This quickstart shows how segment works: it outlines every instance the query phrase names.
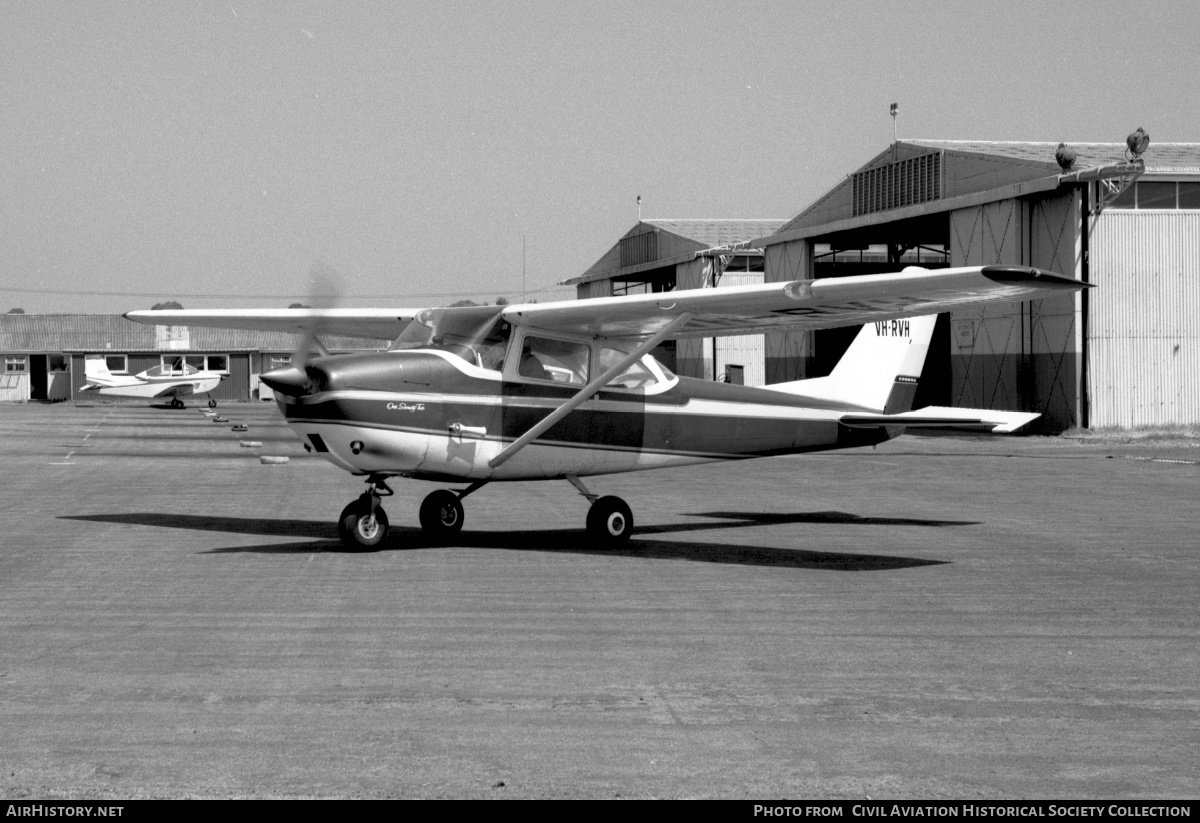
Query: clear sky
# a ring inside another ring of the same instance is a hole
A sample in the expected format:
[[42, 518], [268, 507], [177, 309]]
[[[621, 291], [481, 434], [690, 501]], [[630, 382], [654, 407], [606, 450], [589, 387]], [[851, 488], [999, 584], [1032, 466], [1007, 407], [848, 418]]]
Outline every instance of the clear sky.
[[1158, 142], [1200, 142], [1200, 63], [1195, 56], [1200, 4], [1193, 2], [734, 2], [454, 2], [391, 0], [380, 2], [110, 2], [106, 0], [0, 0], [0, 312], [19, 305], [28, 312], [122, 312], [177, 298], [186, 308], [284, 306], [311, 293], [314, 272], [338, 273], [345, 305], [417, 306], [522, 295], [543, 300], [575, 295], [553, 284], [583, 272], [636, 222], [638, 194], [647, 218], [789, 218], [892, 142], [891, 102], [898, 102], [900, 138], [1118, 142], [1140, 125]]

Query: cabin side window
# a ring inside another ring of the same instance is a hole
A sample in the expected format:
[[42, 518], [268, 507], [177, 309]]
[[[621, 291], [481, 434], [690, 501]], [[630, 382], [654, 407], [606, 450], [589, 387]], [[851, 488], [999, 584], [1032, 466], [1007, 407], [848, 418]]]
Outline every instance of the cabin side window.
[[566, 341], [528, 335], [523, 339], [516, 373], [523, 378], [576, 385], [582, 385], [588, 382], [590, 351], [590, 346], [585, 343]]

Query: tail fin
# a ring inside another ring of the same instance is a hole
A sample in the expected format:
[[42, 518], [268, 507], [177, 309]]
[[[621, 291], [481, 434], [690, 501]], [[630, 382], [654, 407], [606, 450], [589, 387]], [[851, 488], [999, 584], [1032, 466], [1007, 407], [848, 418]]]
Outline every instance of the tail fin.
[[104, 355], [96, 354], [89, 354], [85, 356], [85, 376], [88, 378], [98, 377], [96, 378], [108, 377], [111, 375]]
[[765, 388], [815, 400], [835, 402], [859, 410], [887, 414], [910, 411], [932, 336], [937, 316], [929, 316], [865, 324], [830, 376], [770, 385]]

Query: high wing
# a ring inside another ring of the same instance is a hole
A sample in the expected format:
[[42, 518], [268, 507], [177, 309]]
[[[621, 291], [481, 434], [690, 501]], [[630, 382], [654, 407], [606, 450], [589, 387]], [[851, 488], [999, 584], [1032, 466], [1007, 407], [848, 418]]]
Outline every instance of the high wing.
[[304, 334], [318, 332], [322, 334], [375, 339], [391, 342], [397, 338], [418, 310], [366, 308], [340, 308], [341, 309], [157, 310], [132, 311], [124, 315], [128, 320], [153, 325], [176, 325]]
[[641, 295], [508, 306], [502, 314], [510, 323], [543, 329], [613, 338], [644, 338], [659, 331], [683, 314], [692, 316], [670, 335], [676, 339], [826, 328], [939, 313], [976, 303], [1041, 298], [1052, 292], [1084, 288], [1087, 284], [1054, 273], [1023, 266], [979, 266], [932, 270], [910, 267], [901, 272], [715, 289], [684, 290]]
[[[978, 303], [1035, 299], [1057, 292], [1086, 288], [1088, 284], [1043, 270], [1022, 266], [978, 266], [931, 270], [914, 267], [895, 273], [796, 281], [715, 289], [700, 289], [627, 296], [512, 305], [497, 310], [509, 323], [559, 332], [611, 338], [645, 339], [673, 325], [671, 338], [689, 338], [828, 328], [933, 314]], [[340, 335], [392, 341], [422, 309], [341, 309], [171, 310], [132, 311], [124, 316], [138, 323]]]

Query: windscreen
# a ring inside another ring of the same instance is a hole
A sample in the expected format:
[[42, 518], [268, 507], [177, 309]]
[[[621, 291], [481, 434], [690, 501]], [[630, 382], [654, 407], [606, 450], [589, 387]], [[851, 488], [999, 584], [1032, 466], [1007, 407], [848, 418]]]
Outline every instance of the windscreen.
[[493, 306], [482, 306], [423, 310], [418, 313], [392, 345], [389, 350], [432, 349], [446, 351], [457, 355], [467, 362], [485, 368], [498, 370], [502, 366], [511, 329], [508, 323], [501, 319], [502, 308]]

